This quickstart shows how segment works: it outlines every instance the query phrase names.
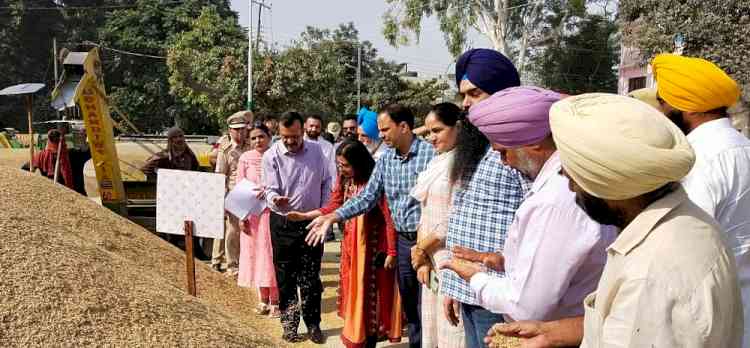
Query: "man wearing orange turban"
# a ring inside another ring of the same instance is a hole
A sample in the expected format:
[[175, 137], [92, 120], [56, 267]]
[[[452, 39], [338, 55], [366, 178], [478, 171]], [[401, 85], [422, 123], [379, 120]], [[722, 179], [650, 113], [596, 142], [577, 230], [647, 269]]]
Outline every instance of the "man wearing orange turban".
[[738, 86], [727, 74], [714, 64], [702, 59], [663, 54], [656, 57], [652, 63], [657, 85], [658, 98], [664, 113], [687, 134], [687, 138], [696, 155], [695, 165], [682, 182], [691, 200], [719, 222], [727, 246], [732, 250], [735, 257], [744, 306], [745, 340], [743, 346], [750, 346], [750, 175], [750, 141], [732, 127], [726, 109], [738, 101], [740, 93]]

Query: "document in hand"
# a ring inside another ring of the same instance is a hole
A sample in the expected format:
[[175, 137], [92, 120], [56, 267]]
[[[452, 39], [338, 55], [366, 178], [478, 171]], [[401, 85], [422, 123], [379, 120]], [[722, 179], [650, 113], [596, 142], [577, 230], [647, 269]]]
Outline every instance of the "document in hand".
[[236, 185], [225, 198], [225, 210], [241, 220], [243, 220], [249, 215], [260, 215], [266, 207], [266, 203], [264, 199], [258, 199], [257, 196], [261, 191], [261, 187], [250, 181], [244, 179]]

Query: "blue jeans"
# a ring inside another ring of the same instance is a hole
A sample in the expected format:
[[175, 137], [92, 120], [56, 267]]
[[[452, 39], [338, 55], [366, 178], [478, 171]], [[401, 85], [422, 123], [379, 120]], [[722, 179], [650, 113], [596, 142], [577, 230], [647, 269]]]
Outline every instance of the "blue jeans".
[[402, 303], [402, 308], [406, 316], [409, 340], [409, 347], [413, 348], [417, 348], [421, 347], [421, 327], [420, 306], [421, 294], [420, 296], [421, 285], [418, 281], [416, 273], [411, 264], [411, 247], [416, 244], [416, 240], [410, 240], [399, 234], [397, 245], [397, 261], [398, 285]]
[[484, 341], [488, 331], [495, 324], [505, 322], [502, 314], [493, 313], [481, 307], [462, 303], [461, 306], [462, 316], [465, 333], [466, 347], [487, 347]]

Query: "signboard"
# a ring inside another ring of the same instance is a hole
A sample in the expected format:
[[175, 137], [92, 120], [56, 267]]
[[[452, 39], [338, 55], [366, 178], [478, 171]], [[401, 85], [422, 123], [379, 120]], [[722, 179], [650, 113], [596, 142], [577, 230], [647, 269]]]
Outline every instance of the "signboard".
[[157, 232], [180, 235], [184, 235], [185, 221], [193, 221], [193, 235], [199, 237], [219, 239], [223, 238], [224, 226], [224, 210], [225, 176], [221, 174], [163, 169], [159, 169], [157, 176], [157, 193], [156, 226]]
[[92, 156], [92, 161], [95, 170], [101, 198], [103, 205], [121, 204], [126, 201], [125, 191], [123, 186], [114, 139], [112, 122], [103, 90], [104, 86], [100, 79], [101, 71], [101, 65], [96, 48], [89, 52], [84, 65], [86, 73], [76, 91], [75, 98], [83, 116]]

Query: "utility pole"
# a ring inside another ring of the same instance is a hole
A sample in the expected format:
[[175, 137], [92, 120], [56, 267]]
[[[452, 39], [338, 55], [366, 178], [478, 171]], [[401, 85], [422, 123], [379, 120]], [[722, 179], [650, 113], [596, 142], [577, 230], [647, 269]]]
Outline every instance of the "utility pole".
[[[53, 89], [57, 88], [59, 75], [58, 74], [58, 54], [56, 37], [54, 35], [53, 38], [53, 55], [54, 77], [55, 85]], [[60, 118], [60, 111], [56, 110], [57, 115], [59, 120]]]
[[358, 43], [357, 46], [357, 111], [359, 111], [361, 107], [361, 44]]
[[261, 2], [257, 5], [259, 6], [258, 17], [256, 35], [256, 48], [255, 46], [256, 51], [258, 50], [260, 41], [261, 25], [261, 18], [262, 10], [265, 5], [265, 3], [264, 5], [265, 0], [261, 0]]
[[260, 29], [260, 12], [264, 7], [270, 10], [270, 6], [266, 5], [264, 0], [260, 3], [254, 0], [249, 0], [248, 34], [248, 95], [247, 110], [252, 112], [253, 106], [253, 85], [252, 81], [253, 77], [252, 63], [253, 59], [252, 28], [252, 10], [253, 4], [259, 5], [258, 27], [257, 31], [259, 36]]
[[253, 50], [252, 41], [252, 9], [254, 1], [253, 0], [249, 0], [249, 6], [248, 29], [248, 63], [247, 61], [248, 69], [248, 84], [247, 107], [247, 111], [252, 111], [253, 105], [253, 89], [252, 78], [253, 74], [252, 65]]

